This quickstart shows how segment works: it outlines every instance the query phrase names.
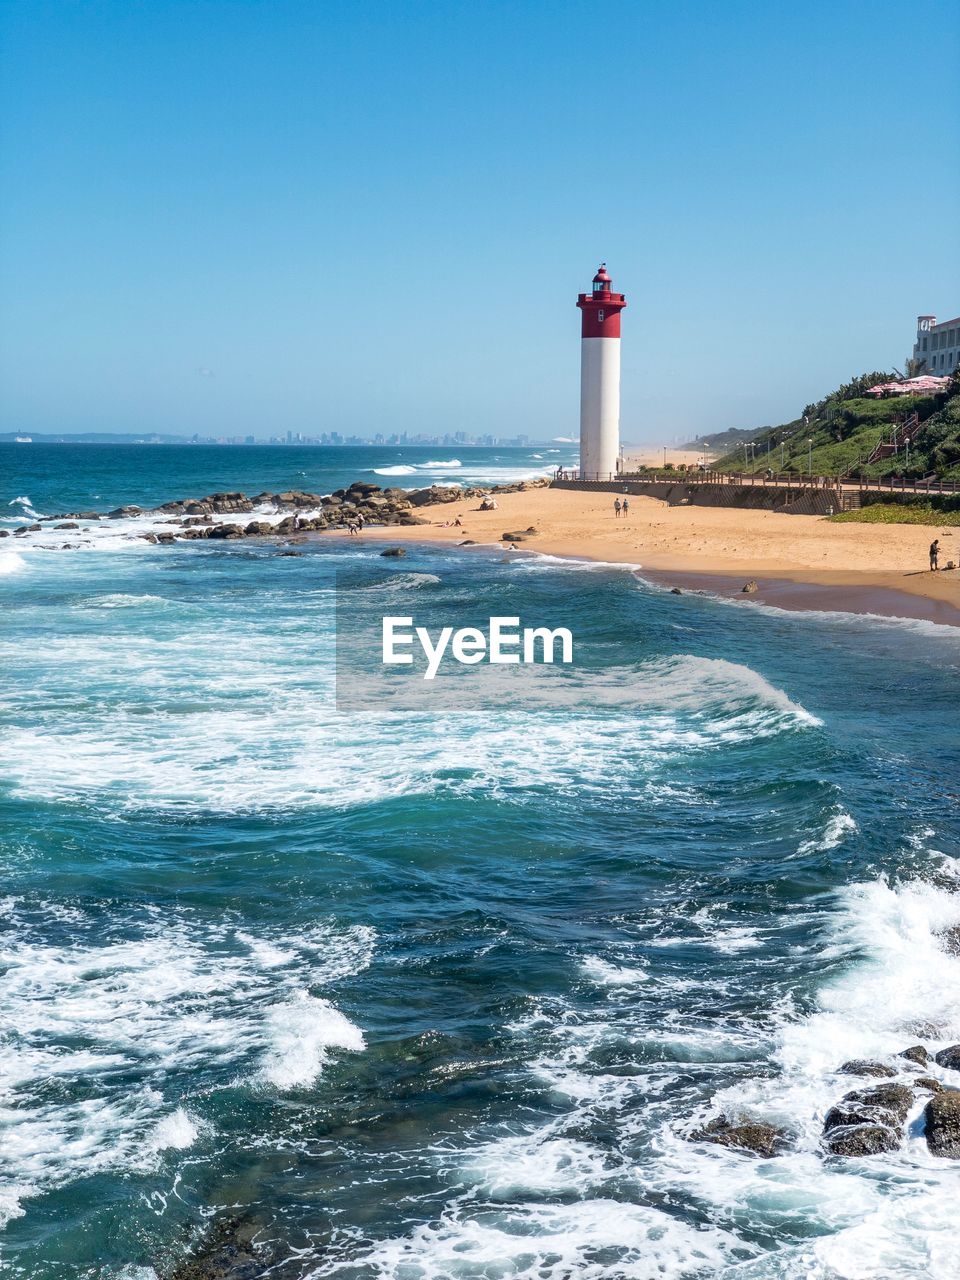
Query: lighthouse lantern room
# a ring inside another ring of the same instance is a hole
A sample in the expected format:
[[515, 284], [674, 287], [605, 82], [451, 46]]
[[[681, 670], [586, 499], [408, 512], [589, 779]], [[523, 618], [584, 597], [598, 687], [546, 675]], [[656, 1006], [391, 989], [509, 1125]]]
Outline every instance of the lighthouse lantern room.
[[614, 478], [619, 467], [620, 431], [620, 313], [626, 305], [625, 295], [612, 292], [612, 280], [603, 262], [592, 281], [592, 293], [579, 295], [577, 305], [582, 315], [580, 437], [580, 479], [607, 480]]

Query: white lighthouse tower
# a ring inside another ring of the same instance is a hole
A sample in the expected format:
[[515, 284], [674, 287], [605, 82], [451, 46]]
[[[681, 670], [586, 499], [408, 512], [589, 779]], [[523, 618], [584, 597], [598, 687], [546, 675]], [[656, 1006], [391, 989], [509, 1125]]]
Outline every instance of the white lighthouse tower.
[[626, 305], [625, 295], [612, 292], [610, 277], [603, 262], [592, 281], [592, 294], [579, 294], [577, 305], [582, 314], [580, 442], [580, 479], [614, 479], [619, 465], [620, 433], [620, 313]]

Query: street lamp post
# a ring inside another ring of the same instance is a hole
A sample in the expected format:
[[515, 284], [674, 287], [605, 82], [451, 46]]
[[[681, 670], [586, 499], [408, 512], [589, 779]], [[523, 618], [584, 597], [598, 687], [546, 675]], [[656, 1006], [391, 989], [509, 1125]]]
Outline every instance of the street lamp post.
[[906, 467], [909, 468], [910, 462], [910, 437], [906, 435], [905, 439], [906, 461]]
[[808, 440], [808, 472], [812, 478], [812, 449], [813, 439], [811, 436]]
[[780, 470], [783, 471], [785, 467], [785, 460], [784, 453], [786, 436], [781, 436], [780, 446], [781, 462]]

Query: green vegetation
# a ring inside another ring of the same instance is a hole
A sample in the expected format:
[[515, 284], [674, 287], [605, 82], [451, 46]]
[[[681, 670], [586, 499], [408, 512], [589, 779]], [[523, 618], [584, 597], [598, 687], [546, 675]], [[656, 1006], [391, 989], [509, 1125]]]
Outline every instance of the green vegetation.
[[948, 511], [938, 510], [928, 505], [910, 505], [897, 502], [883, 502], [834, 515], [827, 518], [834, 522], [929, 525], [943, 527], [960, 526], [960, 510]]
[[[712, 451], [733, 451], [741, 442], [754, 440], [758, 433], [758, 429], [747, 429], [731, 428], [724, 431], [702, 436], [683, 444], [681, 448], [689, 450], [695, 450], [706, 449]], [[768, 429], [761, 427], [760, 431]]]
[[[739, 443], [715, 464], [719, 470], [762, 474], [768, 467], [775, 472], [872, 478], [899, 475], [912, 480], [935, 474], [941, 478], [960, 480], [960, 377], [955, 374], [946, 394], [877, 399], [863, 396], [865, 388], [890, 378], [888, 374], [874, 372], [853, 379], [817, 403], [807, 406], [797, 419], [778, 427], [761, 429], [748, 444]], [[921, 428], [911, 440], [909, 462], [903, 447], [895, 454], [868, 465], [866, 460], [881, 439], [889, 440], [895, 426], [916, 412]]]

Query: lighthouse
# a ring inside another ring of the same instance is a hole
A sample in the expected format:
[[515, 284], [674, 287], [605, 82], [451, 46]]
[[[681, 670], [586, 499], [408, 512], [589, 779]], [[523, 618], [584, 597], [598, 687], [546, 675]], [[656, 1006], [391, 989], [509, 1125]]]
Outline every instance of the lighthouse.
[[620, 313], [626, 305], [625, 295], [612, 292], [612, 280], [602, 262], [592, 282], [592, 293], [578, 295], [577, 305], [582, 315], [580, 439], [580, 479], [612, 479], [618, 471], [620, 442]]

